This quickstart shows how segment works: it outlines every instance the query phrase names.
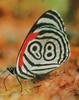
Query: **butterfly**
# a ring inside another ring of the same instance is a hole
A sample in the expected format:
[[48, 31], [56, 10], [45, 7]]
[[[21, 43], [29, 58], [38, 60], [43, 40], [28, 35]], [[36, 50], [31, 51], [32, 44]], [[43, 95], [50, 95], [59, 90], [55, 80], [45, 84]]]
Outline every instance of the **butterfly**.
[[25, 39], [22, 45], [17, 58], [16, 65], [15, 67], [11, 67], [7, 68], [8, 71], [13, 74], [17, 76], [18, 77], [25, 79], [34, 79], [39, 76], [45, 75], [49, 73], [57, 68], [58, 68], [68, 59], [70, 52], [70, 48], [66, 33], [64, 28], [64, 24], [63, 20], [60, 16], [59, 13], [53, 10], [49, 10], [47, 11], [41, 15], [32, 27]]

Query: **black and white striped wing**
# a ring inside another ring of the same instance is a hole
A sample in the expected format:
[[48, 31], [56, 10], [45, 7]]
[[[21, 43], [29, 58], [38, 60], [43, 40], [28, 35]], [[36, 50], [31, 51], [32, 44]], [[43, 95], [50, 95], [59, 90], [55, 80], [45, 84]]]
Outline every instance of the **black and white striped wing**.
[[40, 75], [48, 73], [53, 70], [57, 68], [68, 59], [69, 55], [69, 45], [67, 37], [64, 31], [64, 24], [62, 19], [58, 13], [55, 11], [49, 10], [45, 12], [36, 22], [31, 29], [23, 44], [18, 56], [16, 68], [16, 71], [17, 73], [20, 77], [28, 79], [36, 77], [34, 76], [36, 75]]

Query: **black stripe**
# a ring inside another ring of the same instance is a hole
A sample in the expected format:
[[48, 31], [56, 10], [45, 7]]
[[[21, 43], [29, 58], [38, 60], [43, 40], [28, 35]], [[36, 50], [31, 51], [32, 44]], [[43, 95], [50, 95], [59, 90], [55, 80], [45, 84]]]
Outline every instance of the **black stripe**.
[[[39, 28], [40, 29], [45, 28], [50, 28], [51, 30], [54, 26], [49, 25], [45, 25]], [[56, 27], [55, 26], [55, 28], [56, 28]], [[38, 29], [37, 29], [37, 30], [38, 30]]]

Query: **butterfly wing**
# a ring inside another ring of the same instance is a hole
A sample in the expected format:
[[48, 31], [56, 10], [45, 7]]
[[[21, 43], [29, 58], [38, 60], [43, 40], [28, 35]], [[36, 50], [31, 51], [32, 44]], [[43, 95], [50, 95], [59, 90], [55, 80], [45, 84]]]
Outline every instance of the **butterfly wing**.
[[64, 24], [62, 19], [58, 13], [55, 11], [49, 10], [47, 11], [41, 16], [39, 18], [33, 26], [29, 32], [29, 33], [24, 42], [21, 49], [20, 50], [17, 61], [16, 70], [16, 72], [20, 77], [28, 79], [30, 78], [34, 78], [34, 75], [39, 74], [37, 75], [45, 74], [60, 66], [69, 56], [69, 46], [68, 42], [67, 37], [64, 31]]

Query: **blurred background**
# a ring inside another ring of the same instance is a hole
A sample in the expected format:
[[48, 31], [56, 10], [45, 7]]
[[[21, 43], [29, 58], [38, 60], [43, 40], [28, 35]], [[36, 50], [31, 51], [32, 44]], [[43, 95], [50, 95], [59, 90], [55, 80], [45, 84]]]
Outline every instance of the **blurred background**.
[[45, 11], [49, 9], [54, 9], [58, 11], [61, 15], [63, 17], [67, 32], [68, 37], [70, 42], [71, 47], [75, 48], [76, 46], [78, 49], [79, 43], [79, 10], [79, 0], [0, 0], [0, 67], [6, 67], [12, 65], [14, 65], [16, 62], [16, 57], [17, 59], [18, 52], [23, 41], [28, 33], [28, 32], [38, 17]]

